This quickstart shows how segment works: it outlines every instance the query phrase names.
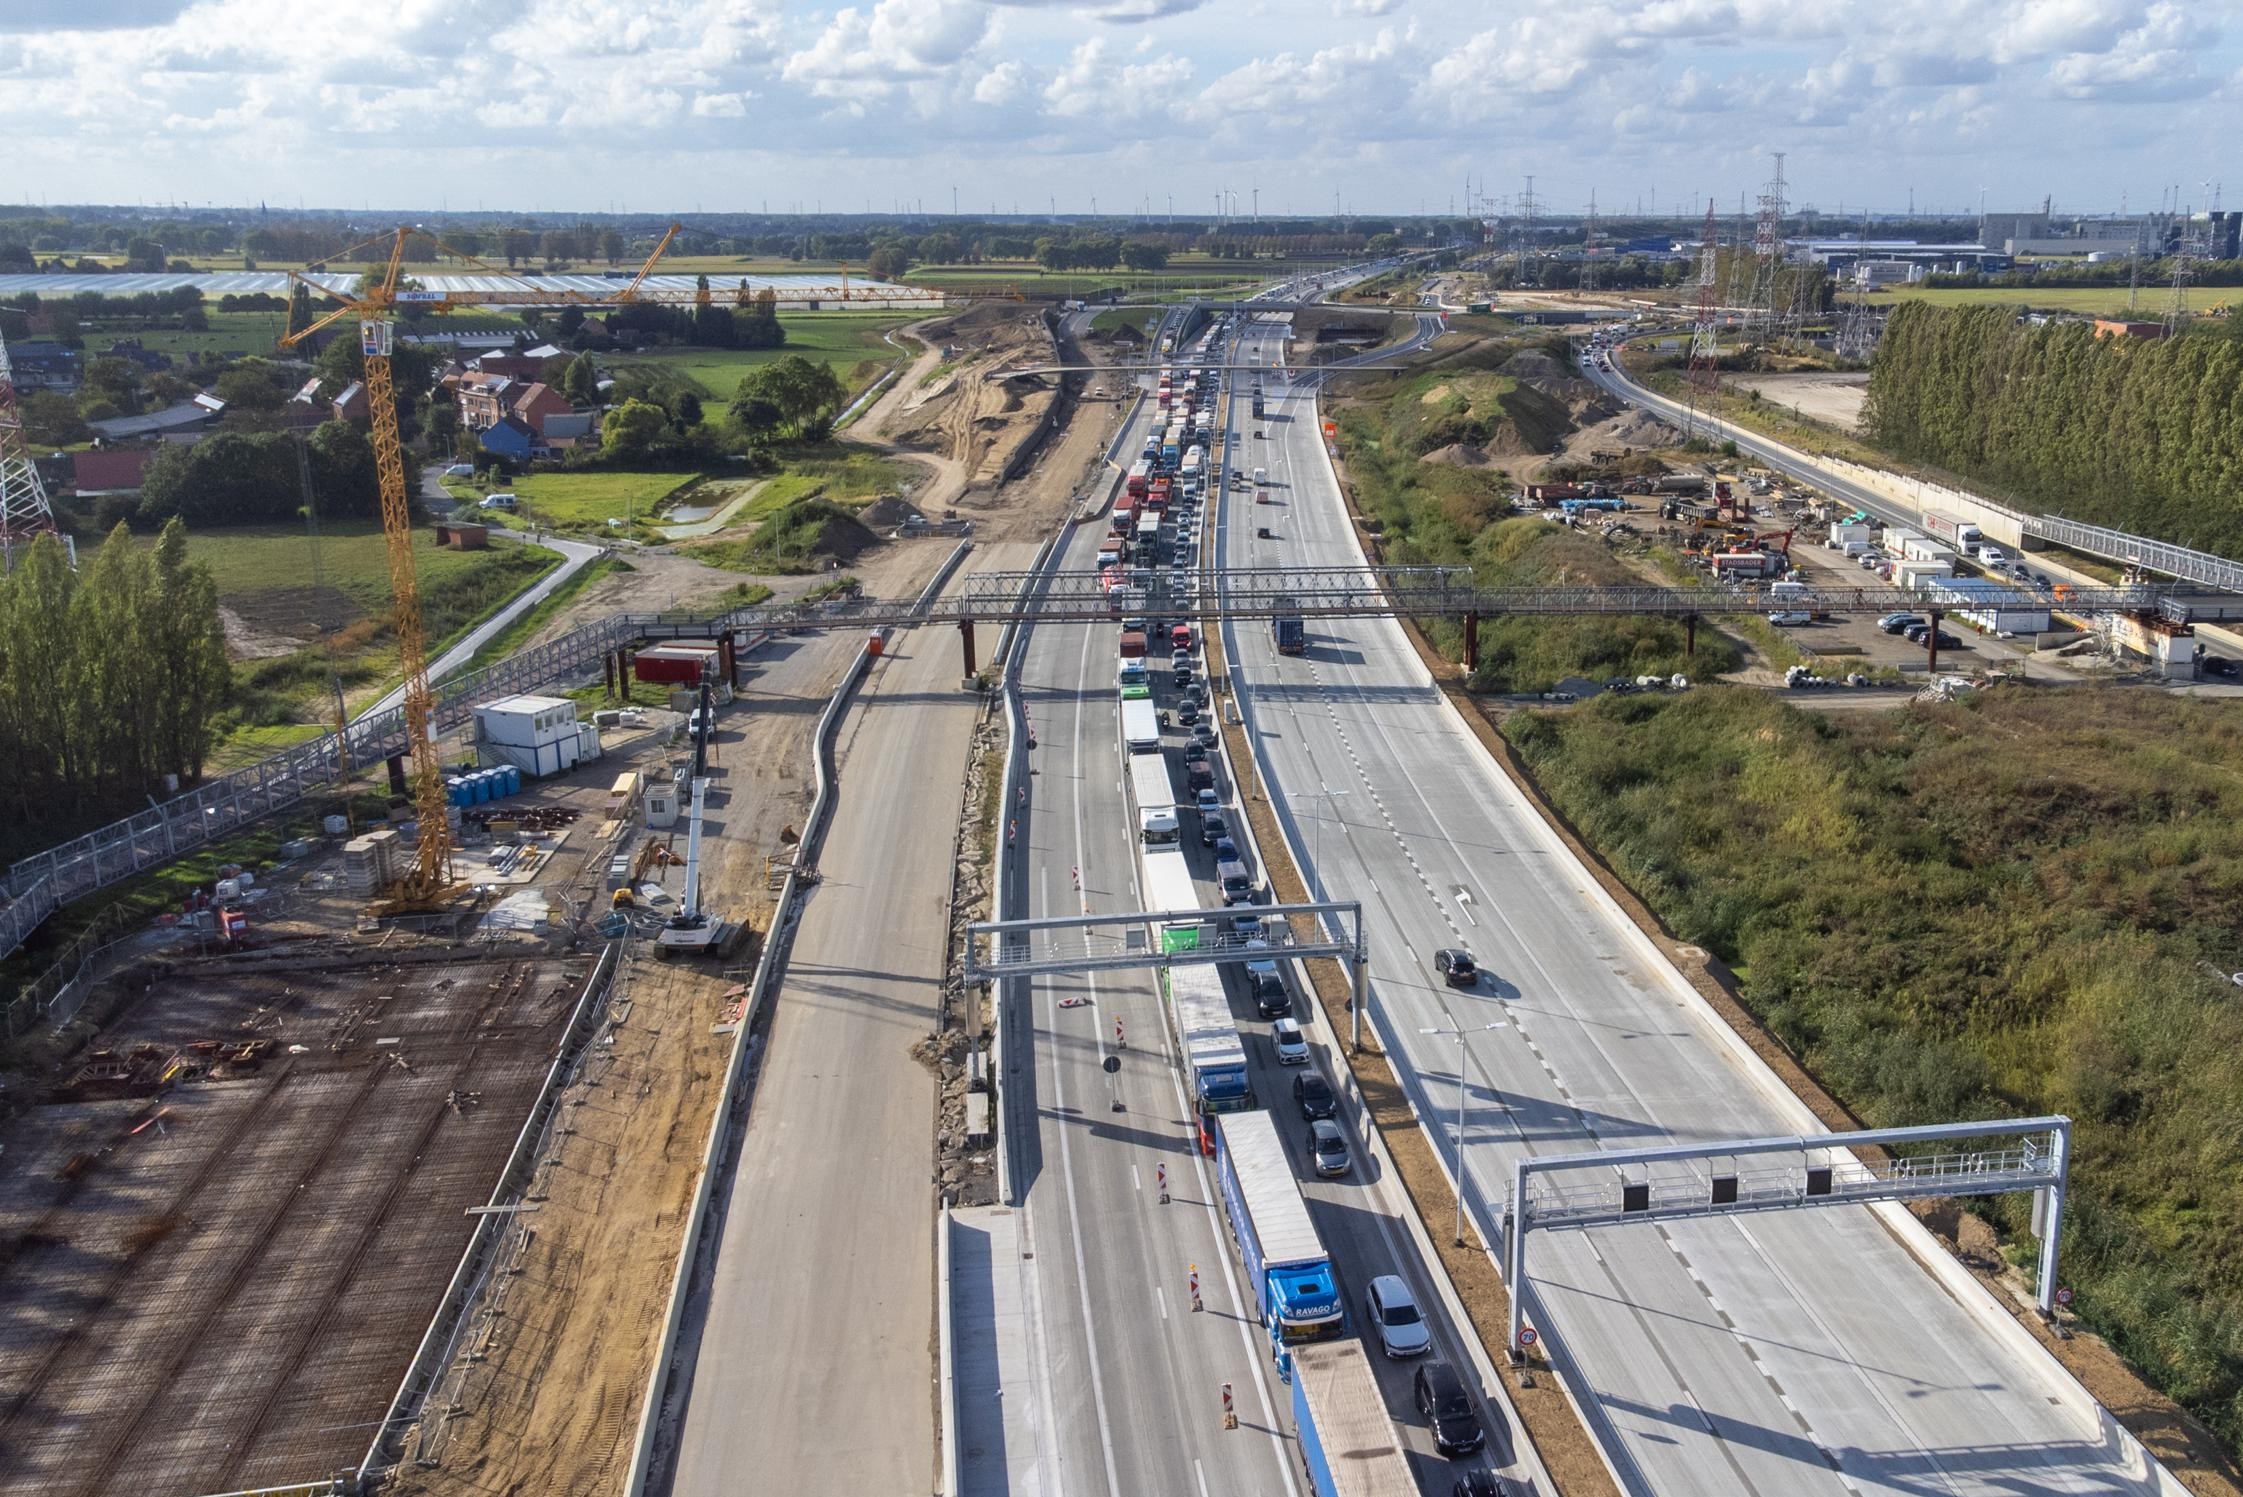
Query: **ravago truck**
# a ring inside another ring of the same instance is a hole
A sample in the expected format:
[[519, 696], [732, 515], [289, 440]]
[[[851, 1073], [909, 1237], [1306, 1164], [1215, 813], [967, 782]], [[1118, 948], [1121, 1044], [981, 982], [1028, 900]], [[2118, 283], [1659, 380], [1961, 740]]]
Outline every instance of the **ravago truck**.
[[1361, 1340], [1346, 1339], [1300, 1345], [1293, 1352], [1292, 1408], [1303, 1459], [1314, 1497], [1415, 1497], [1418, 1489]]
[[1343, 1310], [1331, 1263], [1320, 1242], [1271, 1115], [1258, 1111], [1225, 1115], [1219, 1130], [1218, 1164], [1225, 1211], [1280, 1375], [1291, 1378], [1291, 1349], [1294, 1345], [1338, 1337], [1343, 1330]]

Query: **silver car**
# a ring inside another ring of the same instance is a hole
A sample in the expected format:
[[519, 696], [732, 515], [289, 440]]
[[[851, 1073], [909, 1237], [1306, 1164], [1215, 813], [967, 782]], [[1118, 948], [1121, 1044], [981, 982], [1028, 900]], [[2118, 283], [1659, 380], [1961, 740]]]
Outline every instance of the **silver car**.
[[1366, 1291], [1367, 1317], [1376, 1328], [1383, 1348], [1389, 1357], [1400, 1358], [1420, 1355], [1430, 1350], [1430, 1337], [1427, 1325], [1406, 1284], [1399, 1276], [1388, 1274], [1373, 1278]]

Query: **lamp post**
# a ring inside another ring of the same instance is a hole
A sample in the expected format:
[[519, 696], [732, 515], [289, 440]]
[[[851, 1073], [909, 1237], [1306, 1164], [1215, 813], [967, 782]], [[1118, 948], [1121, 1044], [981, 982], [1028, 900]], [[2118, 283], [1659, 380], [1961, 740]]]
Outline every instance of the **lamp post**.
[[1466, 1043], [1469, 1033], [1493, 1030], [1502, 1026], [1494, 1022], [1472, 1028], [1459, 1027], [1455, 1028], [1427, 1027], [1418, 1030], [1422, 1035], [1455, 1037], [1459, 1045], [1458, 1100], [1455, 1138], [1457, 1187], [1457, 1203], [1455, 1229], [1455, 1243], [1460, 1246], [1464, 1243], [1465, 1196], [1467, 1181], [1467, 1168], [1464, 1152], [1466, 1077], [1468, 1058]]

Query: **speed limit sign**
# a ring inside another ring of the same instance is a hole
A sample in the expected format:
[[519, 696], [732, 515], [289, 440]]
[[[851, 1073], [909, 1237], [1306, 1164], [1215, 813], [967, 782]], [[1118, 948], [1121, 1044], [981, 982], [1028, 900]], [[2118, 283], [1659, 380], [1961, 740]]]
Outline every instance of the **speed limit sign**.
[[2058, 1288], [2053, 1295], [2056, 1305], [2067, 1307], [2073, 1303], [2074, 1297], [2074, 1290], [2067, 1286]]
[[1531, 1326], [1520, 1329], [1519, 1340], [1522, 1347], [1532, 1347], [1537, 1341], [1538, 1335], [1535, 1329]]

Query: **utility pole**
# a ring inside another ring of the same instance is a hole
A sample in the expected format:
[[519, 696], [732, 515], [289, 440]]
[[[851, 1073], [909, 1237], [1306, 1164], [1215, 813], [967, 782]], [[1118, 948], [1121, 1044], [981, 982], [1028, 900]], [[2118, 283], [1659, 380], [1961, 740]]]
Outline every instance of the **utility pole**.
[[[1465, 1200], [1468, 1176], [1464, 1151], [1465, 1127], [1466, 1076], [1469, 1058], [1465, 1043], [1470, 1032], [1484, 1032], [1498, 1028], [1499, 1024], [1489, 1023], [1470, 1030], [1461, 1027], [1449, 1029], [1435, 1027], [1419, 1029], [1421, 1035], [1454, 1037], [1459, 1045], [1458, 1093], [1457, 1118], [1454, 1139], [1456, 1163], [1456, 1191], [1457, 1203], [1454, 1242], [1461, 1247], [1465, 1240]], [[1512, 1291], [1515, 1295], [1520, 1290], [1513, 1285]]]

